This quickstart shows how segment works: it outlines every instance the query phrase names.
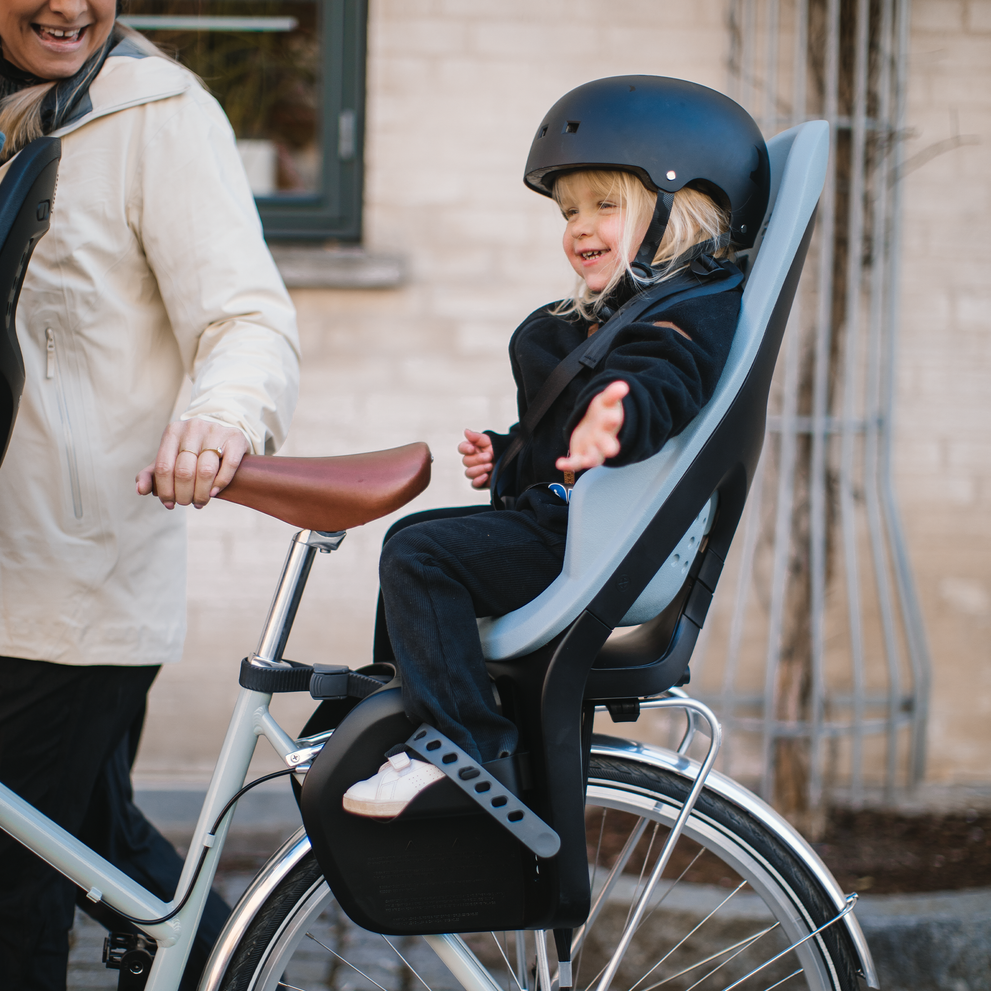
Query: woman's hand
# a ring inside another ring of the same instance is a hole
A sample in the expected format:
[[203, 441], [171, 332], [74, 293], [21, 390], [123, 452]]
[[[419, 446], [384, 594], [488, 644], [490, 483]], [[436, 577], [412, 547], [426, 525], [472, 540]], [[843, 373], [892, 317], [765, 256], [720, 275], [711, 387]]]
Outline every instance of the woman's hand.
[[571, 434], [569, 456], [557, 459], [556, 466], [559, 471], [577, 471], [602, 465], [606, 459], [619, 454], [620, 446], [617, 438], [624, 421], [623, 399], [629, 392], [629, 385], [624, 381], [615, 381], [592, 399], [583, 417]]
[[248, 441], [240, 429], [197, 418], [182, 421], [173, 421], [165, 429], [155, 462], [142, 470], [136, 477], [136, 490], [139, 495], [156, 494], [168, 510], [177, 504], [202, 508], [231, 481], [242, 458], [249, 448]]
[[461, 442], [458, 447], [459, 453], [463, 455], [462, 460], [465, 470], [465, 474], [475, 489], [482, 489], [488, 487], [493, 466], [494, 454], [491, 438], [486, 434], [476, 432], [466, 427], [464, 433], [466, 440]]

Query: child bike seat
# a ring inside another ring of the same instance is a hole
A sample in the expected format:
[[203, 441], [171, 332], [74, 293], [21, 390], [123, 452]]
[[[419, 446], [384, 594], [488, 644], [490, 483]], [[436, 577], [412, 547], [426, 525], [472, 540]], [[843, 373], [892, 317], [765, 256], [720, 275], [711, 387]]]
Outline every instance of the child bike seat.
[[[379, 690], [348, 711], [306, 775], [301, 798], [302, 813], [318, 859], [344, 911], [367, 930], [402, 934], [536, 928], [555, 930], [559, 953], [571, 947], [571, 930], [585, 922], [591, 905], [584, 822], [585, 772], [596, 700], [608, 701], [616, 716], [634, 718], [642, 697], [663, 692], [682, 680], [755, 472], [762, 444], [771, 376], [809, 242], [828, 157], [828, 125], [812, 121], [769, 141], [773, 196], [763, 241], [758, 240], [730, 356], [713, 398], [688, 427], [653, 458], [628, 467], [587, 471], [573, 490], [566, 555], [561, 576], [532, 603], [504, 617], [479, 620], [483, 648], [506, 715], [519, 725], [521, 744], [518, 803], [505, 799], [523, 817], [529, 812], [560, 841], [555, 854], [541, 844], [526, 845], [479, 806], [408, 810], [389, 822], [362, 821], [343, 812], [340, 799], [348, 785], [374, 772], [386, 748], [420, 731], [406, 719], [397, 685]], [[636, 623], [637, 629], [609, 641], [613, 628]], [[462, 791], [450, 780], [442, 785], [460, 801]], [[303, 734], [319, 731], [315, 722]]]
[[[506, 711], [516, 720], [533, 763], [532, 809], [561, 837], [560, 853], [541, 870], [557, 904], [545, 904], [542, 926], [556, 929], [581, 925], [590, 905], [584, 830], [584, 767], [596, 701], [607, 701], [618, 718], [636, 718], [639, 698], [661, 693], [687, 679], [688, 664], [744, 506], [761, 452], [771, 377], [813, 229], [816, 207], [825, 177], [829, 145], [828, 124], [816, 121], [800, 125], [768, 141], [772, 186], [768, 216], [755, 247], [731, 351], [713, 398], [691, 423], [650, 460], [620, 468], [598, 468], [583, 474], [572, 494], [566, 554], [561, 576], [531, 603], [503, 617], [479, 620], [483, 649]], [[641, 623], [635, 630], [609, 640], [615, 627]]]
[[[758, 460], [763, 439], [769, 383], [811, 232], [814, 213], [824, 180], [829, 149], [828, 124], [813, 120], [789, 130], [768, 141], [772, 183], [769, 207], [762, 235], [753, 249], [737, 329], [725, 367], [712, 399], [688, 426], [651, 459], [625, 467], [592, 469], [579, 478], [572, 494], [566, 551], [561, 575], [536, 599], [506, 616], [479, 620], [484, 655], [494, 661], [523, 657], [550, 642], [588, 610], [610, 628], [654, 622], [687, 586], [697, 584], [699, 567], [711, 555], [703, 580], [715, 582], [739, 519]], [[689, 621], [700, 627], [709, 598], [698, 593], [682, 596]], [[604, 665], [612, 667], [629, 650], [611, 640]], [[647, 695], [666, 689], [647, 684]], [[705, 536], [706, 554], [698, 557]]]

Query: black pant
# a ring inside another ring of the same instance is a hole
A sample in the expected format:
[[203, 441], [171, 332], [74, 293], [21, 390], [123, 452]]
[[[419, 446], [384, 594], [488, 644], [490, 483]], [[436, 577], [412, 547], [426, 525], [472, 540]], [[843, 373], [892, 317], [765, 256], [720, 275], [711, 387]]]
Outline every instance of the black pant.
[[[133, 804], [130, 776], [144, 718], [146, 696], [159, 667], [71, 666], [0, 657], [0, 780], [107, 860], [164, 900], [172, 899], [183, 863], [176, 852]], [[69, 936], [76, 902], [107, 929], [128, 932], [138, 931], [104, 904], [94, 905], [72, 883], [0, 831], [0, 991], [65, 991]], [[192, 990], [230, 909], [214, 891], [208, 901], [181, 987]]]
[[567, 507], [546, 493], [535, 511], [495, 511], [483, 506], [431, 511], [406, 518], [388, 532], [380, 561], [381, 605], [389, 640], [386, 644], [380, 627], [376, 633], [376, 660], [394, 659], [402, 678], [404, 708], [413, 723], [426, 722], [440, 730], [476, 760], [487, 761], [515, 751], [519, 737], [515, 725], [497, 711], [481, 648], [475, 617], [506, 614], [538, 596], [560, 573], [564, 554]]

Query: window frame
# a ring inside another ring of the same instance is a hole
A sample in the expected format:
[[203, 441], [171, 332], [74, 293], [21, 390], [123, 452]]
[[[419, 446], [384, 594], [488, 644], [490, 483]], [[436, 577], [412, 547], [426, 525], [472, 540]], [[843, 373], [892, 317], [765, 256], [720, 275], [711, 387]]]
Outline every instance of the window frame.
[[320, 0], [322, 114], [321, 129], [323, 148], [322, 193], [294, 197], [260, 196], [255, 197], [267, 241], [338, 241], [356, 243], [361, 241], [364, 164], [365, 79], [367, 50], [367, 0]]

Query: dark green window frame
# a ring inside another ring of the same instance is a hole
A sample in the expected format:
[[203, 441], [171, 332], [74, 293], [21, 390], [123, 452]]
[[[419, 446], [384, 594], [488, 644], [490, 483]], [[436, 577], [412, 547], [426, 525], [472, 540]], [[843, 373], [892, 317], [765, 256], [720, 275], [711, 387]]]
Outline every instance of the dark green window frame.
[[[315, 121], [321, 167], [306, 191], [254, 196], [268, 241], [360, 242], [362, 227], [363, 167], [367, 14], [367, 0], [309, 0], [316, 7], [316, 34], [320, 63], [318, 82], [319, 119]], [[166, 51], [183, 59], [184, 31], [237, 30], [229, 21], [250, 20], [251, 0], [234, 0], [233, 9], [249, 10], [248, 18], [228, 15], [233, 5], [222, 0], [199, 0], [134, 0], [124, 6], [122, 21], [151, 32], [151, 39], [163, 45]], [[242, 101], [232, 119], [250, 123], [251, 112]], [[215, 20], [229, 24], [188, 28], [188, 21], [211, 21], [211, 5]], [[262, 9], [277, 10], [283, 0], [267, 0]], [[200, 59], [193, 53], [188, 65], [195, 71], [201, 71]], [[202, 73], [208, 87], [214, 76], [215, 64]], [[240, 30], [273, 30], [256, 24]], [[239, 137], [252, 138], [251, 128]]]
[[357, 242], [361, 239], [362, 219], [367, 7], [366, 0], [321, 0], [321, 34], [323, 106], [323, 192], [312, 196], [276, 197], [255, 197], [267, 239], [275, 241], [298, 240], [319, 241], [334, 239], [347, 242]]

